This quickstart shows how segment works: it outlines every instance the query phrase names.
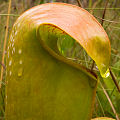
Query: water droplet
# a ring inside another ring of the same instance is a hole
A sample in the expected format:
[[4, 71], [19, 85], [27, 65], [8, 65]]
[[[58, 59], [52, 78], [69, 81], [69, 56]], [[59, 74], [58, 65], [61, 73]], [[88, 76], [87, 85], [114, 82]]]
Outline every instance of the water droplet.
[[6, 98], [7, 100], [7, 96], [6, 94]]
[[102, 77], [107, 78], [110, 74], [109, 69], [106, 69], [108, 70], [104, 73], [106, 74], [102, 74]]
[[100, 73], [103, 78], [107, 78], [110, 74], [108, 66], [104, 65], [106, 64], [101, 64], [101, 66]]
[[9, 73], [11, 77], [12, 72], [10, 71]]
[[22, 50], [20, 48], [18, 52], [20, 55], [22, 52]]
[[18, 71], [18, 77], [21, 77], [23, 73], [23, 69], [21, 67]]
[[11, 66], [12, 62], [12, 60], [9, 61], [9, 66]]

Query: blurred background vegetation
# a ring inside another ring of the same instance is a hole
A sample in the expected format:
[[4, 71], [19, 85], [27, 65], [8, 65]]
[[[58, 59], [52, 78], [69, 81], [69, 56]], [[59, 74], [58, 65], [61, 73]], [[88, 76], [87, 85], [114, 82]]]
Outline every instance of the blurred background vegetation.
[[[3, 67], [4, 65], [4, 74], [2, 83], [2, 87], [0, 91], [0, 120], [4, 120], [5, 108], [5, 64], [2, 64], [2, 55], [7, 53], [6, 52], [6, 51], [3, 53], [3, 49], [6, 31], [7, 26], [8, 28], [8, 34], [7, 39], [9, 36], [9, 34], [15, 21], [19, 16], [21, 14], [28, 9], [36, 5], [52, 2], [62, 2], [72, 4], [83, 7], [85, 9], [95, 16], [97, 20], [101, 23], [104, 21], [103, 26], [107, 33], [109, 37], [111, 44], [111, 57], [110, 66], [113, 74], [117, 82], [117, 85], [120, 86], [120, 0], [12, 0], [11, 5], [11, 11], [9, 15], [8, 14], [8, 10], [9, 0], [0, 0], [0, 69], [2, 65]], [[96, 117], [103, 116], [115, 118], [116, 118], [118, 115], [120, 119], [120, 93], [116, 87], [110, 75], [108, 78], [104, 79], [101, 77], [97, 68], [95, 64], [93, 69], [98, 75], [100, 80], [98, 85], [96, 98], [96, 102], [94, 107], [93, 118]], [[91, 69], [92, 64], [92, 60], [83, 49], [79, 47], [74, 49], [74, 47], [69, 50], [69, 52], [66, 52], [65, 56], [66, 56], [76, 62], [85, 66], [90, 69]], [[7, 20], [8, 15], [10, 17], [9, 21], [9, 25], [7, 25]], [[106, 12], [104, 14], [106, 3], [107, 1], [108, 3], [106, 8]]]

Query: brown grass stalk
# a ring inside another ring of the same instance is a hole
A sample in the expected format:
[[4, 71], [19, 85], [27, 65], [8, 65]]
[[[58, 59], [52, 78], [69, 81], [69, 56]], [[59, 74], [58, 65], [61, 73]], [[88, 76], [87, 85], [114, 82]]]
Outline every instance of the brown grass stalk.
[[81, 1], [79, 0], [77, 0], [78, 6], [81, 7], [82, 7]]
[[120, 120], [116, 111], [113, 104], [112, 103], [112, 102], [107, 92], [101, 82], [100, 81], [101, 88], [102, 88], [104, 93], [107, 98], [107, 100], [108, 100], [110, 105], [112, 109], [114, 114], [115, 114], [116, 120]]
[[111, 70], [111, 68], [109, 68], [110, 74], [113, 81], [116, 86], [119, 93], [120, 93], [120, 88], [116, 79], [114, 75]]
[[[5, 52], [6, 48], [7, 39], [8, 35], [8, 31], [9, 21], [9, 16], [7, 16], [6, 29], [5, 36], [3, 49], [2, 58], [2, 64], [4, 65]], [[1, 64], [1, 70], [0, 83], [0, 87], [1, 89], [1, 85], [3, 78], [4, 68]], [[11, 0], [9, 0], [8, 14], [10, 14], [11, 6]]]

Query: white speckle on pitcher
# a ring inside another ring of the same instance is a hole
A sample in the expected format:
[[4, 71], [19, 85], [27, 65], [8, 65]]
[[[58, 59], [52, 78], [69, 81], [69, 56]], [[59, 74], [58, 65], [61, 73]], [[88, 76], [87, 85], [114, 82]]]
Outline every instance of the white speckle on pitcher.
[[15, 46], [13, 49], [13, 52], [15, 52]]
[[13, 49], [12, 51], [12, 55], [14, 53]]
[[22, 60], [21, 61], [20, 59], [19, 64], [22, 64]]
[[13, 65], [12, 64], [12, 60], [9, 61], [9, 66]]
[[16, 30], [15, 35], [17, 35], [17, 31]]
[[12, 43], [12, 48], [14, 45], [14, 43]]
[[22, 50], [20, 48], [18, 52], [20, 55], [22, 52]]
[[8, 59], [9, 57], [9, 50], [8, 52]]
[[23, 68], [19, 68], [18, 73], [18, 77], [21, 77], [23, 73]]
[[11, 70], [9, 73], [10, 77], [12, 74]]
[[17, 27], [19, 28], [20, 27], [20, 23], [19, 22]]

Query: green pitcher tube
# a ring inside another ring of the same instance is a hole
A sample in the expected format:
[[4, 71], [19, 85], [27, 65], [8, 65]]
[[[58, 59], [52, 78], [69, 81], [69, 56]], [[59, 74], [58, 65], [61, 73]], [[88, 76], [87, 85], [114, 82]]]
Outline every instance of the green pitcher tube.
[[[6, 71], [6, 94], [5, 117], [6, 120], [90, 120], [91, 118], [92, 112], [94, 105], [97, 83], [98, 79], [91, 71], [84, 67], [66, 58], [60, 54], [59, 49], [57, 45], [57, 41], [59, 37], [63, 35], [67, 38], [72, 38], [78, 42], [75, 37], [77, 33], [72, 34], [72, 31], [68, 31], [71, 29], [65, 29], [62, 26], [66, 24], [66, 27], [74, 28], [77, 26], [66, 23], [63, 19], [63, 23], [58, 21], [58, 19], [62, 19], [58, 13], [57, 14], [52, 12], [53, 8], [56, 8], [59, 12], [61, 9], [70, 11], [71, 10], [80, 12], [84, 14], [88, 14], [92, 22], [92, 16], [82, 10], [76, 6], [67, 4], [59, 3], [50, 3], [48, 4], [40, 5], [32, 8], [24, 13], [18, 18], [13, 27], [10, 36], [8, 43], [6, 61], [7, 68]], [[58, 15], [53, 18], [54, 14]], [[83, 48], [88, 49], [85, 47], [83, 43]], [[52, 17], [48, 16], [51, 15]]]

